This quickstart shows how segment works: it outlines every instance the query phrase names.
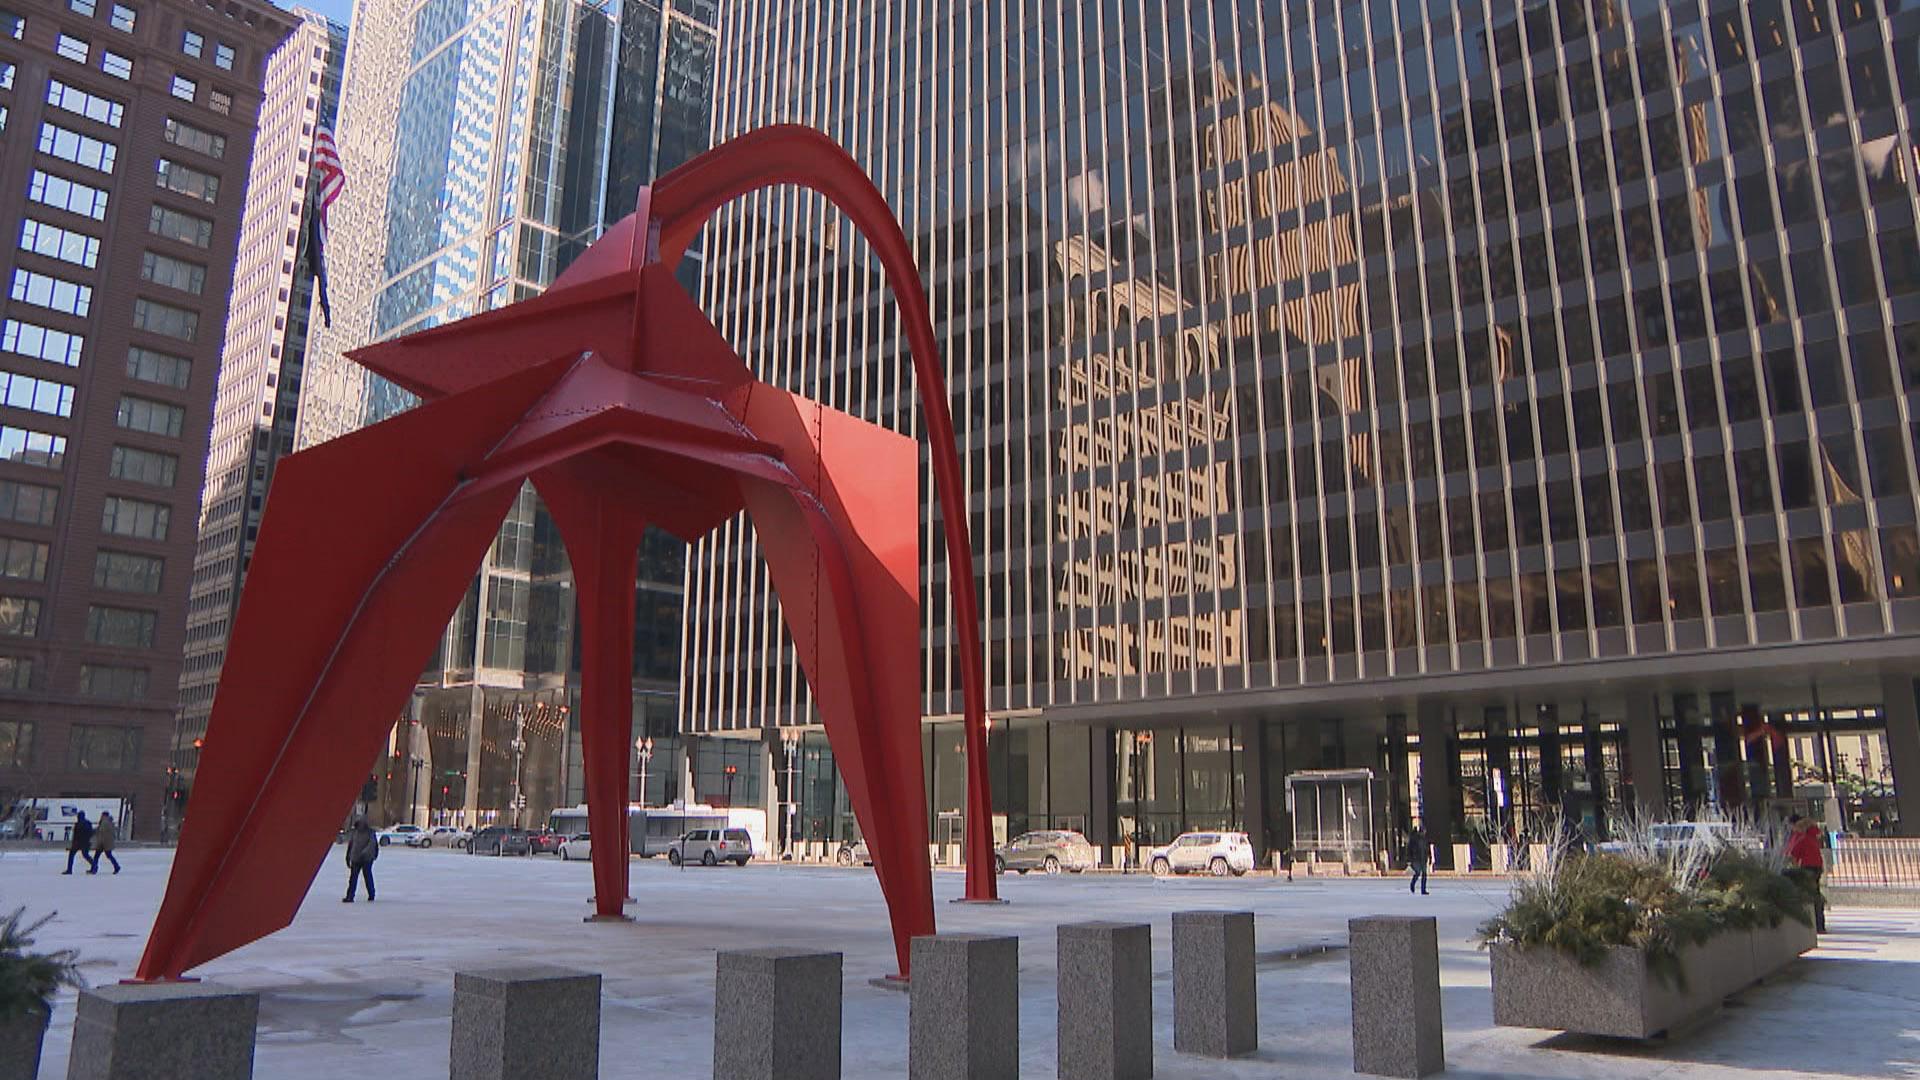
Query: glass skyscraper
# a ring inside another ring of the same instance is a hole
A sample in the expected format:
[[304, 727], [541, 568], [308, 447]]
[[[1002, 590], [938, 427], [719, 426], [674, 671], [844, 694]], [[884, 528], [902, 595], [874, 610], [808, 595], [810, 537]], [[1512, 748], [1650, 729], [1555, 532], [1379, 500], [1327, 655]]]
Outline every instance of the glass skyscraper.
[[[1420, 820], [1448, 863], [1456, 840], [1475, 857], [1565, 811], [1598, 834], [1631, 810], [1671, 816], [1786, 802], [1849, 828], [1920, 821], [1920, 639], [1913, 388], [1920, 384], [1920, 265], [1911, 127], [1920, 97], [1920, 12], [1897, 0], [1444, 2], [993, 0], [980, 4], [740, 3], [722, 11], [714, 140], [780, 121], [822, 128], [864, 164], [900, 215], [930, 290], [962, 443], [985, 606], [996, 829], [1079, 827], [1102, 846], [1200, 828], [1247, 828], [1261, 847], [1373, 858]], [[710, 228], [705, 305], [761, 376], [897, 430], [917, 432], [903, 339], [871, 256], [821, 199], [783, 190], [735, 203]], [[803, 842], [833, 845], [853, 827], [749, 531], [736, 524], [692, 553], [683, 724], [711, 741], [787, 739], [771, 773]], [[937, 842], [956, 844], [963, 786], [940, 535], [923, 497], [927, 777]], [[1376, 797], [1335, 839], [1292, 809], [1340, 784]]]
[[[708, 130], [714, 43], [712, 4], [639, 0], [428, 0], [357, 6], [339, 132], [348, 188], [334, 210], [334, 326], [317, 332], [301, 409], [300, 445], [311, 445], [412, 407], [412, 397], [344, 360], [344, 352], [367, 342], [410, 333], [538, 294], [603, 228], [632, 210], [639, 185], [704, 148]], [[382, 765], [380, 797], [390, 818], [436, 823], [544, 822], [550, 809], [583, 801], [577, 725], [572, 580], [557, 531], [530, 487], [522, 492], [453, 620]], [[635, 737], [660, 736], [646, 801], [663, 801], [681, 794], [673, 704], [678, 662], [682, 557], [679, 545], [656, 535], [641, 554], [635, 658]], [[687, 273], [698, 278], [697, 251]]]

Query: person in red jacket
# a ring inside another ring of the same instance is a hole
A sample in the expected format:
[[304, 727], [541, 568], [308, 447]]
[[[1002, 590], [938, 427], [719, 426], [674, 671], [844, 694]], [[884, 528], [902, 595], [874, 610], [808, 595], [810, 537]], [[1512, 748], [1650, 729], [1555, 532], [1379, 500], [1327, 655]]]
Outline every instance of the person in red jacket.
[[1822, 832], [1817, 823], [1796, 814], [1788, 818], [1789, 834], [1786, 849], [1789, 874], [1798, 878], [1810, 889], [1814, 900], [1815, 926], [1817, 932], [1826, 932], [1823, 896], [1820, 892], [1820, 881], [1824, 868], [1824, 858], [1822, 850]]

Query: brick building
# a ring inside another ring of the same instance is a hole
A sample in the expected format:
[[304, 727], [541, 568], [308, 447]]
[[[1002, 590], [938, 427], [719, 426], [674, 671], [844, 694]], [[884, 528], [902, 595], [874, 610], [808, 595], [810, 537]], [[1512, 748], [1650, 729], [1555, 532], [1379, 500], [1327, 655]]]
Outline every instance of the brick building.
[[0, 499], [0, 806], [27, 796], [113, 796], [133, 799], [128, 829], [139, 838], [160, 833], [200, 488], [242, 206], [266, 58], [295, 27], [295, 17], [264, 2], [8, 0], [0, 6], [0, 239]]

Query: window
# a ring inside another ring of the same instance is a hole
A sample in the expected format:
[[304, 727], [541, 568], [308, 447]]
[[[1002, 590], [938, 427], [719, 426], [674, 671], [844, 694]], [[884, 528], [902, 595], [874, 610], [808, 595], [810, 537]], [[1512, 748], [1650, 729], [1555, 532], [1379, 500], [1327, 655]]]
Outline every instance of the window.
[[170, 117], [165, 122], [164, 136], [167, 142], [217, 159], [223, 157], [226, 143], [224, 136], [211, 133]]
[[84, 336], [14, 319], [7, 319], [0, 327], [0, 349], [71, 367], [79, 365], [84, 343]]
[[184, 54], [191, 57], [199, 58], [203, 56], [205, 41], [203, 35], [192, 30], [184, 30], [181, 49]]
[[[32, 765], [35, 723], [22, 720], [0, 720], [0, 768], [26, 769]], [[29, 658], [0, 657], [0, 669], [10, 666], [12, 671], [0, 670], [1, 674], [13, 674], [24, 671], [25, 677], [3, 684], [6, 689], [27, 689], [30, 683], [32, 662]]]
[[13, 88], [16, 72], [16, 67], [12, 62], [0, 61], [0, 90], [9, 90]]
[[213, 222], [157, 204], [152, 207], [149, 228], [153, 234], [206, 249], [210, 244]]
[[133, 61], [129, 58], [109, 50], [103, 50], [101, 61], [101, 70], [110, 76], [124, 80], [130, 80], [133, 72]]
[[70, 9], [86, 17], [94, 17], [96, 10], [96, 0], [69, 0]]
[[0, 519], [47, 527], [53, 523], [57, 509], [59, 490], [52, 487], [9, 480], [0, 481]]
[[74, 388], [68, 384], [36, 378], [12, 372], [0, 371], [0, 404], [10, 408], [21, 409], [65, 418], [71, 416]]
[[[34, 661], [31, 657], [0, 656], [0, 690], [26, 690], [31, 688], [34, 670]], [[8, 722], [0, 721], [0, 767], [6, 767], [9, 761], [3, 742], [7, 736], [5, 726]], [[31, 730], [31, 724], [26, 724], [27, 729]]]
[[56, 38], [56, 53], [66, 59], [83, 64], [87, 63], [90, 57], [90, 43], [83, 39], [61, 32]]
[[101, 173], [111, 174], [115, 166], [118, 151], [115, 145], [51, 123], [42, 123], [38, 146], [41, 152]]
[[79, 691], [83, 696], [112, 699], [131, 699], [145, 696], [148, 685], [148, 669], [142, 668], [87, 664], [82, 664], [80, 670]]
[[47, 543], [0, 536], [0, 578], [38, 582], [45, 579], [50, 547]]
[[63, 228], [31, 218], [23, 219], [20, 247], [24, 250], [91, 269], [97, 265], [100, 241], [92, 236]]
[[177, 473], [178, 458], [171, 454], [119, 445], [114, 445], [110, 461], [110, 477], [158, 487], [172, 487]]
[[197, 337], [198, 314], [192, 312], [136, 297], [134, 309], [134, 324], [137, 328], [191, 342]]
[[235, 67], [236, 55], [233, 47], [225, 43], [217, 43], [215, 48], [214, 63], [219, 68], [230, 71]]
[[143, 254], [142, 275], [143, 280], [198, 295], [203, 291], [206, 274], [206, 267], [149, 251]]
[[178, 99], [191, 102], [197, 98], [197, 83], [193, 80], [176, 74], [171, 81], [169, 92]]
[[125, 33], [132, 33], [136, 25], [137, 19], [137, 12], [130, 7], [120, 4], [113, 4], [110, 20], [111, 24], [115, 29]]
[[97, 221], [105, 218], [109, 197], [106, 191], [36, 170], [30, 178], [29, 199], [61, 210], [90, 218]]
[[0, 427], [0, 460], [58, 469], [63, 465], [66, 437], [35, 430], [6, 425]]
[[96, 644], [136, 648], [151, 648], [157, 619], [155, 612], [98, 605], [91, 605], [88, 610], [86, 636], [88, 641]]
[[159, 187], [212, 204], [218, 199], [219, 177], [182, 165], [165, 158], [157, 160], [157, 183]]
[[109, 590], [157, 595], [161, 587], [164, 559], [131, 553], [102, 550], [97, 553], [93, 581], [95, 587]]
[[0, 596], [0, 635], [27, 637], [37, 636], [42, 601], [38, 599], [12, 596]]
[[183, 429], [184, 409], [174, 405], [130, 395], [121, 395], [116, 414], [116, 424], [125, 429], [169, 437], [178, 437]]
[[28, 270], [17, 268], [13, 277], [11, 295], [14, 300], [81, 317], [87, 316], [90, 311], [92, 287]]
[[85, 117], [95, 122], [117, 128], [121, 126], [125, 107], [119, 102], [72, 87], [58, 80], [49, 80], [47, 98], [48, 105]]
[[140, 728], [133, 727], [75, 724], [71, 730], [68, 766], [75, 771], [132, 772], [138, 768], [141, 738]]
[[127, 363], [127, 376], [138, 380], [179, 389], [188, 387], [191, 371], [191, 361], [185, 358], [174, 356], [136, 346], [130, 348]]
[[103, 503], [102, 530], [111, 534], [139, 539], [165, 541], [169, 527], [170, 509], [168, 505], [110, 495]]

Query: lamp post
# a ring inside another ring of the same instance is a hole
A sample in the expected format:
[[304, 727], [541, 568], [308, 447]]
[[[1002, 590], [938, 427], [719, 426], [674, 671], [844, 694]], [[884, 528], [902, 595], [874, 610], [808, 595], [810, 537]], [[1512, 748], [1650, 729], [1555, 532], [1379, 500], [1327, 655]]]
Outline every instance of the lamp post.
[[648, 803], [646, 794], [648, 771], [653, 748], [653, 738], [643, 737], [635, 740], [636, 759], [638, 774], [638, 786], [636, 802], [643, 807]]
[[521, 810], [524, 798], [522, 791], [522, 767], [526, 745], [524, 734], [526, 720], [525, 707], [522, 703], [516, 707], [515, 728], [515, 736], [510, 745], [514, 758], [512, 810], [512, 827], [517, 828], [521, 827]]
[[786, 728], [779, 732], [785, 752], [785, 812], [782, 816], [782, 824], [784, 831], [782, 851], [784, 855], [791, 855], [794, 843], [794, 831], [798, 809], [798, 794], [795, 784], [795, 775], [800, 734], [797, 730]]
[[738, 770], [736, 765], [728, 764], [722, 768], [725, 782], [724, 793], [724, 800], [727, 808], [731, 809], [733, 805], [731, 795], [734, 779]]

